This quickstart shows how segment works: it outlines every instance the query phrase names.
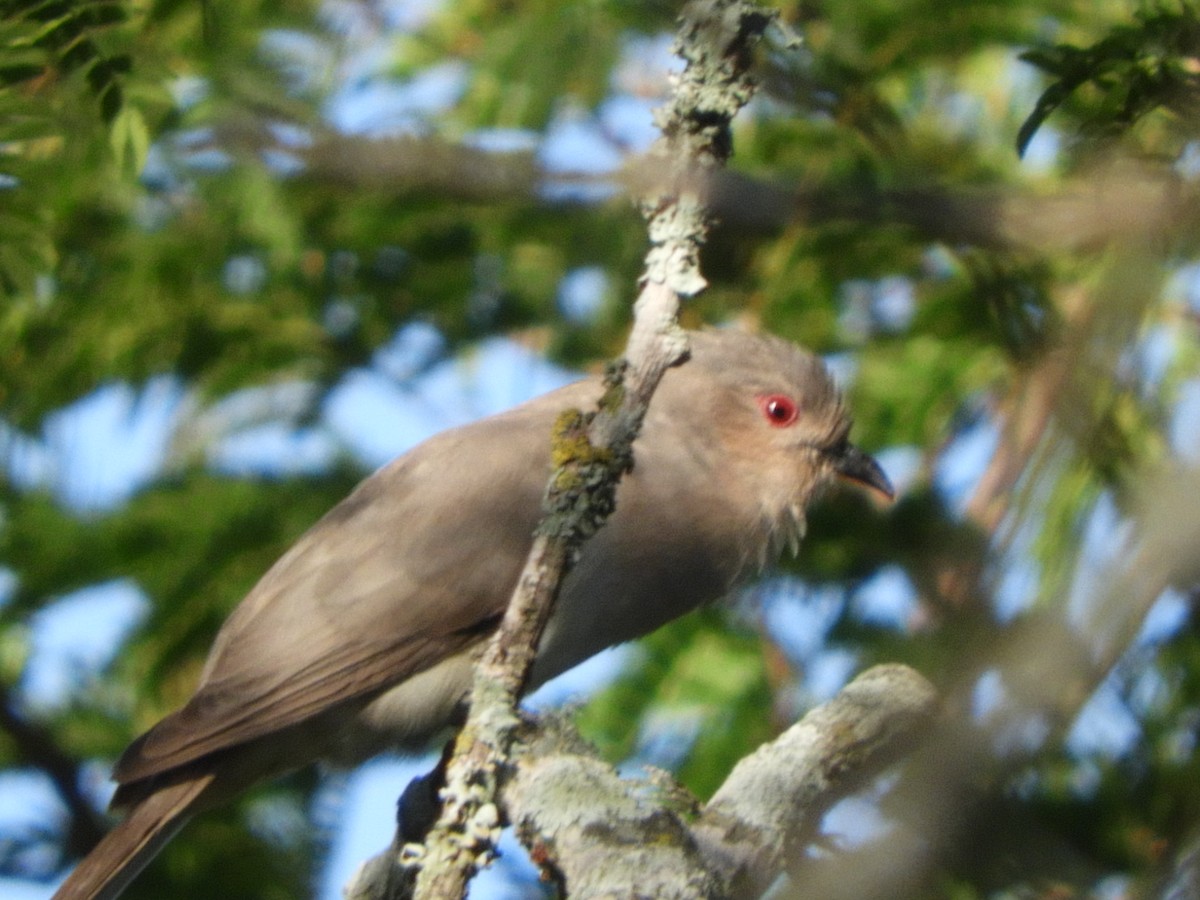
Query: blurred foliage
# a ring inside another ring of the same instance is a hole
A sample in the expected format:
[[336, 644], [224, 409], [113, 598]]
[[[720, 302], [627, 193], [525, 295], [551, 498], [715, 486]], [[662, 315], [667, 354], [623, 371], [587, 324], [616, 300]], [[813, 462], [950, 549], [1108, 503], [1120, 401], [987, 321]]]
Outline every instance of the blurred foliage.
[[[578, 725], [611, 759], [640, 758], [661, 765], [668, 763], [699, 797], [707, 798], [719, 785], [737, 760], [771, 737], [772, 719], [763, 712], [771, 708], [771, 693], [759, 636], [752, 630], [731, 628], [717, 610], [706, 608], [639, 642], [634, 660], [619, 679], [579, 713]], [[631, 723], [642, 722], [642, 732], [631, 730]]]
[[[190, 691], [216, 627], [265, 567], [368, 469], [327, 419], [327, 398], [366, 369], [414, 392], [430, 367], [505, 333], [567, 365], [590, 365], [620, 348], [647, 238], [633, 205], [599, 162], [642, 150], [650, 109], [662, 99], [675, 4], [528, 0], [445, 3], [14, 0], [0, 7], [0, 575], [0, 700], [47, 741], [0, 731], [0, 767], [59, 779], [64, 759], [90, 799], [97, 768]], [[1011, 642], [1079, 620], [1115, 540], [1133, 528], [1141, 475], [1162, 464], [1194, 462], [1198, 376], [1196, 221], [1141, 235], [1128, 222], [1154, 222], [1104, 186], [1150, 183], [1195, 206], [1200, 13], [1192, 2], [1112, 0], [800, 0], [778, 3], [782, 19], [805, 36], [798, 51], [775, 42], [760, 55], [761, 94], [736, 126], [734, 167], [772, 201], [720, 207], [703, 266], [712, 286], [684, 311], [688, 324], [748, 321], [825, 353], [849, 385], [857, 442], [882, 456], [903, 489], [892, 507], [839, 491], [813, 513], [800, 558], [757, 592], [761, 609], [704, 610], [644, 641], [627, 671], [579, 714], [582, 727], [611, 757], [668, 766], [694, 791], [710, 794], [736, 760], [872, 661], [906, 660], [936, 680], [955, 709], [972, 709], [987, 670], [1034, 672], [1042, 661], [1006, 658]], [[1176, 583], [1177, 625], [1093, 654], [1109, 663], [1079, 676], [1074, 703], [1042, 739], [996, 754], [984, 839], [944, 858], [922, 889], [932, 896], [1087, 894], [1106, 879], [1149, 885], [1200, 825], [1194, 749], [1200, 705], [1200, 654], [1188, 583]], [[135, 885], [129, 896], [297, 896], [318, 876], [321, 846], [310, 805], [319, 777], [305, 772], [196, 822]], [[25, 698], [38, 620], [84, 588], [124, 581], [145, 594], [147, 609], [100, 671], [75, 679], [72, 696], [48, 707]], [[130, 385], [140, 412], [163, 377], [181, 394], [158, 465], [116, 500], [87, 504], [67, 484], [74, 466], [106, 473], [116, 446], [63, 442], [62, 424], [107, 385]], [[87, 848], [89, 807], [64, 790], [60, 818], [0, 836], [0, 873], [48, 880]], [[336, 449], [317, 465], [219, 466], [221, 447], [261, 426], [324, 435]], [[408, 372], [388, 368], [398, 333], [417, 324], [437, 334], [438, 349]], [[584, 270], [604, 276], [595, 308], [576, 316], [559, 307], [565, 279]], [[1120, 709], [1128, 740], [1104, 742], [1105, 722], [1078, 714], [1088, 696]], [[1083, 216], [1050, 216], [1038, 203], [1095, 192]], [[238, 410], [260, 393], [297, 387], [303, 402]]]
[[[1021, 54], [1021, 59], [1048, 73], [1052, 80], [1017, 133], [1017, 150], [1023, 154], [1036, 131], [1055, 110], [1070, 100], [1077, 104], [1081, 130], [1088, 132], [1092, 142], [1102, 146], [1106, 137], [1117, 138], [1154, 109], [1166, 109], [1184, 121], [1194, 120], [1200, 109], [1200, 22], [1195, 4], [1182, 0], [1177, 4], [1162, 3], [1133, 11], [1134, 24], [1112, 28], [1098, 41], [1087, 48], [1066, 44], [1035, 48]], [[1080, 96], [1085, 85], [1093, 89], [1087, 98]]]

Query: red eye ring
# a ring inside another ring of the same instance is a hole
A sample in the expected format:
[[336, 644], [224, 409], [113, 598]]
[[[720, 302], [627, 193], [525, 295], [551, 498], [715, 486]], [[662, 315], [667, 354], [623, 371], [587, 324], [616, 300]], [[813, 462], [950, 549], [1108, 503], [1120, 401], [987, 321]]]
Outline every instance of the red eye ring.
[[798, 416], [798, 406], [795, 400], [787, 395], [779, 394], [771, 394], [758, 397], [759, 407], [769, 424], [775, 427], [787, 427], [794, 423]]

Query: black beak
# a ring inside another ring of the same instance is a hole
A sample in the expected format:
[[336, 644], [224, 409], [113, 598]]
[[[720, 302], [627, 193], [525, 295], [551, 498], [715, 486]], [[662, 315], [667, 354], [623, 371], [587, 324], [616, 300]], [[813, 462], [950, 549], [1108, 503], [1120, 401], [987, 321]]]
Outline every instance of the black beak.
[[847, 442], [839, 452], [835, 452], [833, 460], [835, 471], [843, 478], [873, 489], [889, 500], [894, 500], [895, 494], [892, 485], [878, 462], [872, 457], [853, 445]]

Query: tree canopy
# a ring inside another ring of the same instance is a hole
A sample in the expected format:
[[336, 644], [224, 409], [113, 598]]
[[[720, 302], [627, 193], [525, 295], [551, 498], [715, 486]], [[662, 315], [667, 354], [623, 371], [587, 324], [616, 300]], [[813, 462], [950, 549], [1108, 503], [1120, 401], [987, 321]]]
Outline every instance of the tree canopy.
[[[1148, 891], [1180, 877], [1200, 827], [1196, 742], [1200, 668], [1194, 611], [1200, 538], [1200, 375], [1196, 342], [1200, 295], [1200, 11], [1191, 2], [1114, 0], [809, 0], [775, 5], [781, 16], [755, 63], [759, 93], [735, 124], [732, 166], [711, 185], [717, 223], [701, 263], [710, 286], [683, 310], [686, 325], [738, 323], [783, 335], [825, 356], [848, 389], [857, 442], [877, 454], [901, 490], [893, 506], [839, 492], [813, 513], [800, 555], [731, 608], [703, 610], [642, 641], [619, 677], [577, 713], [582, 730], [610, 757], [664, 765], [702, 796], [721, 783], [733, 763], [872, 662], [905, 661], [933, 680], [962, 730], [942, 778], [931, 754], [859, 797], [882, 822], [876, 842], [858, 819], [843, 842], [813, 850], [812, 879], [905, 833], [936, 847], [893, 874], [888, 897]], [[0, 874], [47, 884], [90, 847], [101, 830], [105, 768], [134, 736], [187, 698], [221, 620], [276, 557], [375, 464], [331, 418], [332, 398], [366, 372], [410, 398], [501, 335], [568, 368], [588, 368], [619, 351], [648, 238], [632, 196], [670, 71], [676, 4], [353, 0], [271, 3], [15, 0], [0, 5], [0, 758], [4, 777], [34, 779], [54, 790], [55, 813], [0, 834]], [[131, 889], [130, 896], [300, 896], [322, 868], [326, 813], [311, 803], [320, 775], [305, 771], [196, 822]], [[33, 689], [41, 621], [114, 585], [144, 602], [96, 666], [62, 674], [68, 685], [48, 700]], [[124, 411], [114, 441], [80, 425], [102, 400]], [[941, 805], [913, 796], [945, 783]]]

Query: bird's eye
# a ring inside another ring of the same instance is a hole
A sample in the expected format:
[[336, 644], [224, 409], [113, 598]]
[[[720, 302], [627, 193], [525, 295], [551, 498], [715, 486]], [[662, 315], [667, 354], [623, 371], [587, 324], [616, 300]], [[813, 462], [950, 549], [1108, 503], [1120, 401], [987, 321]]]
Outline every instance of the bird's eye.
[[798, 407], [795, 401], [787, 395], [771, 394], [758, 398], [760, 408], [768, 423], [776, 427], [786, 427], [790, 425], [796, 420], [798, 413]]

